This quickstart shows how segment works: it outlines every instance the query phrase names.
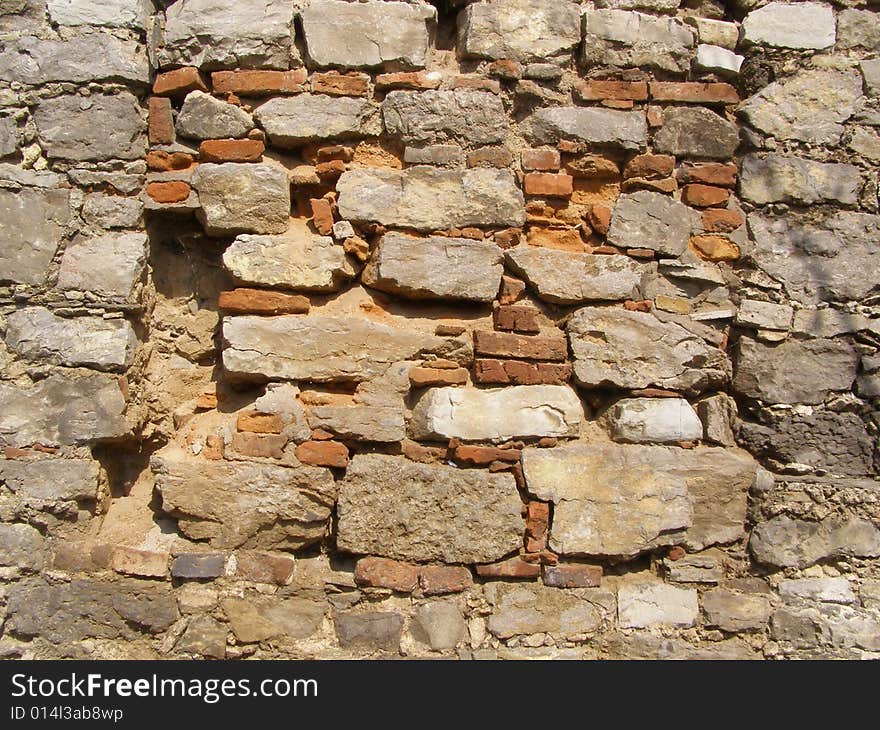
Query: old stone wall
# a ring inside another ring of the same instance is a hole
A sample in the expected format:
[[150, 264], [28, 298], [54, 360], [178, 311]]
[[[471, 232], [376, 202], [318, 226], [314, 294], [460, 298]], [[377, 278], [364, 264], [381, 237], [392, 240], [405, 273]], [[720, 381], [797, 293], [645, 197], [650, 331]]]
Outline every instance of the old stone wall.
[[880, 658], [880, 214], [880, 8], [870, 0], [782, 3], [757, 0], [521, 0], [413, 2], [295, 0], [0, 0], [0, 548], [0, 657], [165, 658], [447, 656], [466, 658]]

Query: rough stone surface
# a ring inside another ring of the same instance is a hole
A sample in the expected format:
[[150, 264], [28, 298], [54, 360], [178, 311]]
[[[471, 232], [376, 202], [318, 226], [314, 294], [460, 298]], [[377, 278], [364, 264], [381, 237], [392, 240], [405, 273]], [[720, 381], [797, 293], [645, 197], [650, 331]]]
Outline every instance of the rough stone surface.
[[45, 190], [26, 188], [18, 191], [0, 190], [0, 280], [33, 285], [42, 284], [46, 278], [49, 266], [61, 241], [64, 228], [70, 218], [69, 201], [69, 192], [65, 190]]
[[357, 272], [341, 246], [334, 243], [332, 238], [313, 234], [302, 221], [293, 220], [284, 235], [239, 235], [223, 254], [223, 263], [227, 270], [240, 282], [289, 289], [296, 291], [336, 291]]
[[687, 71], [689, 67], [695, 41], [694, 32], [677, 18], [658, 17], [636, 12], [614, 9], [587, 10], [584, 14], [584, 34], [583, 61], [589, 65], [608, 64], [621, 67], [640, 66], [651, 67], [667, 71]]
[[145, 30], [150, 16], [154, 10], [152, 2], [145, 0], [48, 0], [47, 5], [49, 16], [53, 22], [63, 26], [94, 26], [128, 28]]
[[570, 304], [587, 301], [637, 299], [647, 267], [625, 256], [583, 254], [545, 248], [521, 245], [505, 251], [505, 260], [512, 270], [521, 275], [533, 286], [540, 298], [553, 303]]
[[20, 523], [0, 523], [0, 566], [7, 567], [15, 567], [29, 571], [36, 571], [44, 567], [45, 557], [44, 541], [39, 531], [29, 525]]
[[262, 234], [283, 233], [287, 230], [290, 213], [290, 188], [286, 172], [282, 168], [267, 164], [227, 163], [220, 164], [204, 163], [199, 166], [192, 177], [192, 186], [198, 193], [201, 206], [198, 215], [209, 235], [227, 235], [239, 233], [258, 233]]
[[874, 270], [880, 260], [880, 253], [873, 244], [880, 233], [880, 216], [857, 212], [842, 211], [814, 222], [807, 221], [794, 216], [774, 217], [754, 213], [749, 216], [748, 222], [756, 243], [753, 255], [759, 266], [771, 276], [783, 283], [790, 296], [803, 304], [816, 304], [824, 300], [859, 301], [878, 285], [872, 278], [863, 276], [863, 272]]
[[847, 8], [838, 14], [837, 35], [837, 47], [842, 48], [860, 48], [872, 51], [880, 51], [880, 32], [878, 28], [876, 11]]
[[644, 147], [647, 141], [647, 126], [644, 112], [628, 112], [597, 108], [579, 107], [553, 107], [536, 109], [523, 123], [524, 134], [534, 144], [555, 144], [562, 140], [577, 141], [622, 148], [628, 150], [637, 150]]
[[567, 327], [574, 360], [574, 377], [579, 384], [589, 387], [612, 385], [632, 389], [654, 386], [678, 390], [700, 392], [725, 380], [729, 372], [729, 366], [723, 353], [674, 322], [661, 322], [651, 314], [615, 308], [583, 308], [574, 313]]
[[294, 3], [267, 3], [262, 0], [177, 0], [166, 9], [164, 28], [158, 53], [160, 66], [201, 66], [208, 69], [236, 67], [282, 69], [289, 68], [292, 54]]
[[347, 612], [334, 615], [334, 621], [337, 637], [341, 647], [357, 647], [369, 650], [397, 651], [400, 643], [404, 620], [401, 615], [391, 612]]
[[70, 444], [79, 444], [116, 439], [129, 433], [129, 426], [124, 417], [125, 400], [115, 377], [95, 374], [79, 377], [65, 374], [55, 373], [27, 388], [4, 382], [0, 384], [0, 442], [13, 446], [25, 446], [36, 443], [48, 446]]
[[856, 598], [849, 581], [846, 577], [823, 577], [819, 578], [810, 578], [790, 579], [781, 581], [778, 587], [780, 596], [786, 599], [797, 599], [830, 603], [851, 604], [856, 602]]
[[6, 346], [28, 360], [38, 360], [68, 366], [85, 366], [100, 370], [124, 369], [130, 362], [138, 340], [130, 323], [123, 319], [107, 320], [97, 317], [85, 317], [69, 318], [59, 317], [44, 307], [32, 307], [15, 311], [7, 318]]
[[284, 467], [266, 463], [204, 461], [188, 457], [177, 445], [169, 445], [152, 456], [150, 463], [162, 501], [162, 510], [177, 518], [178, 528], [191, 539], [208, 541], [215, 548], [251, 547], [295, 549], [316, 542], [324, 535], [337, 492], [337, 486], [328, 470], [314, 467]]
[[453, 387], [428, 389], [420, 396], [413, 408], [413, 415], [410, 427], [415, 438], [459, 438], [465, 440], [502, 440], [527, 436], [550, 437], [574, 435], [583, 419], [583, 407], [574, 391], [568, 386], [546, 385], [526, 385], [482, 390]]
[[86, 222], [106, 229], [123, 228], [138, 228], [141, 223], [143, 211], [143, 205], [139, 200], [115, 195], [91, 194], [86, 196], [83, 206], [82, 215]]
[[382, 104], [382, 114], [386, 130], [389, 134], [398, 136], [404, 143], [417, 145], [456, 142], [472, 145], [485, 145], [503, 141], [508, 125], [503, 105], [499, 96], [488, 92], [465, 89], [450, 90], [430, 90], [418, 92], [393, 91], [388, 94]]
[[644, 628], [660, 625], [689, 627], [697, 624], [699, 617], [697, 591], [693, 589], [680, 588], [659, 583], [623, 584], [618, 591], [618, 618], [620, 626], [624, 628]]
[[249, 114], [239, 107], [225, 102], [196, 89], [188, 94], [177, 117], [176, 130], [180, 136], [201, 140], [220, 138], [236, 138], [244, 136], [253, 126], [253, 122]]
[[788, 341], [775, 346], [769, 346], [744, 336], [739, 342], [733, 387], [736, 392], [771, 403], [797, 403], [814, 404], [821, 403], [832, 391], [849, 391], [855, 379], [858, 362], [858, 356], [851, 346], [842, 341], [828, 340]]
[[86, 97], [75, 95], [64, 95], [41, 100], [37, 106], [34, 115], [38, 135], [49, 157], [80, 161], [94, 161], [112, 159], [130, 160], [143, 157], [146, 150], [145, 124], [142, 111], [136, 98], [132, 94], [123, 91], [115, 95], [96, 94]]
[[612, 408], [610, 418], [613, 438], [619, 441], [641, 443], [651, 442], [664, 443], [686, 440], [699, 440], [703, 433], [703, 426], [695, 411], [686, 400], [673, 398], [632, 398], [619, 400]]
[[13, 493], [20, 497], [51, 501], [61, 501], [95, 499], [98, 487], [99, 469], [99, 462], [83, 459], [64, 459], [44, 458], [42, 459], [0, 459], [0, 481]]
[[346, 97], [335, 97], [313, 94], [301, 94], [293, 96], [275, 98], [261, 104], [254, 112], [254, 118], [266, 132], [271, 142], [282, 147], [297, 146], [306, 140], [315, 138], [328, 139], [348, 137], [356, 138], [380, 133], [381, 127], [379, 120], [379, 107], [366, 98]]
[[455, 341], [411, 329], [403, 329], [383, 323], [343, 316], [315, 314], [305, 317], [293, 315], [267, 318], [246, 316], [230, 317], [223, 320], [224, 353], [223, 362], [227, 371], [233, 374], [325, 382], [340, 380], [365, 380], [381, 374], [393, 363], [412, 358], [422, 353], [449, 354], [458, 347]]
[[747, 43], [798, 49], [820, 49], [829, 47], [835, 43], [836, 29], [834, 14], [830, 5], [814, 2], [787, 3], [783, 2], [772, 2], [747, 14], [742, 24], [743, 40]]
[[110, 233], [94, 238], [77, 238], [67, 248], [62, 259], [57, 285], [60, 290], [91, 292], [108, 300], [124, 302], [131, 300], [142, 275], [146, 261], [147, 236], [142, 233]]
[[428, 22], [436, 18], [436, 10], [430, 6], [402, 3], [390, 6], [380, 2], [350, 3], [337, 0], [313, 0], [301, 14], [304, 35], [310, 61], [319, 67], [368, 68], [383, 66], [406, 69], [425, 67], [428, 47]]
[[118, 38], [110, 32], [82, 32], [64, 39], [46, 39], [28, 35], [15, 39], [4, 41], [4, 46], [0, 53], [0, 80], [31, 84], [40, 84], [63, 81], [80, 83], [106, 81], [128, 82], [146, 86], [150, 80], [150, 68], [144, 48], [135, 41]]
[[527, 585], [511, 583], [494, 583], [487, 587], [487, 599], [496, 608], [489, 618], [487, 628], [492, 635], [502, 639], [528, 634], [547, 633], [567, 637], [593, 632], [601, 626], [603, 611], [610, 595], [593, 589], [584, 589], [573, 591], [563, 591], [538, 585]]
[[740, 181], [740, 193], [744, 198], [757, 204], [780, 202], [811, 204], [827, 202], [837, 202], [847, 205], [855, 205], [861, 181], [858, 168], [850, 164], [823, 163], [799, 157], [771, 154], [763, 158], [751, 153], [743, 159]]
[[307, 417], [310, 427], [327, 430], [341, 438], [382, 442], [399, 442], [405, 438], [405, 426], [402, 408], [383, 406], [357, 405], [359, 406], [314, 406]]
[[415, 617], [418, 628], [417, 637], [422, 638], [434, 651], [441, 651], [454, 649], [466, 634], [466, 625], [460, 610], [453, 603], [445, 601], [435, 601], [421, 605], [417, 610]]
[[503, 255], [501, 249], [492, 242], [449, 237], [416, 238], [395, 233], [388, 233], [383, 236], [363, 274], [362, 281], [373, 288], [414, 299], [446, 299], [487, 302], [495, 298], [499, 288], [503, 271]]
[[689, 209], [683, 204], [659, 193], [648, 191], [639, 191], [620, 196], [612, 211], [611, 225], [608, 234], [608, 243], [625, 248], [647, 248], [669, 256], [679, 256], [687, 249], [691, 229]]
[[575, 3], [564, 1], [550, 5], [536, 0], [502, 0], [489, 4], [469, 4], [460, 16], [458, 30], [460, 47], [465, 56], [490, 59], [509, 59], [522, 62], [539, 61], [550, 58], [568, 55], [581, 41], [581, 17], [579, 8]]
[[468, 226], [515, 226], [524, 224], [524, 199], [509, 171], [476, 168], [464, 171], [445, 170], [422, 166], [404, 170], [353, 170], [343, 173], [337, 184], [339, 213], [345, 219], [356, 221], [373, 221], [385, 225], [429, 231]]
[[490, 474], [438, 465], [421, 464], [379, 454], [362, 454], [354, 457], [340, 485], [338, 509], [339, 520], [337, 542], [340, 549], [350, 552], [378, 555], [404, 560], [438, 560], [449, 563], [491, 562], [515, 551], [521, 542], [523, 525], [520, 515], [521, 503], [513, 477], [505, 473]]
[[858, 518], [830, 517], [818, 522], [795, 519], [785, 515], [780, 515], [758, 524], [750, 536], [749, 547], [754, 558], [759, 562], [779, 567], [791, 567], [804, 568], [826, 559], [846, 556], [871, 557], [880, 556], [880, 530], [873, 522]]
[[739, 136], [736, 126], [711, 110], [701, 107], [675, 107], [664, 110], [664, 124], [654, 137], [654, 146], [657, 151], [675, 155], [701, 159], [726, 159], [732, 156], [739, 143]]
[[794, 139], [813, 144], [838, 144], [844, 129], [842, 123], [849, 119], [856, 110], [862, 89], [862, 80], [856, 71], [845, 72], [820, 69], [806, 69], [787, 79], [770, 84], [740, 105], [739, 112], [748, 124], [767, 135], [782, 140]]
[[703, 609], [706, 615], [706, 621], [708, 625], [717, 627], [724, 631], [735, 632], [764, 628], [769, 621], [772, 609], [770, 602], [766, 596], [736, 592], [721, 588], [716, 588], [704, 594], [703, 599]]

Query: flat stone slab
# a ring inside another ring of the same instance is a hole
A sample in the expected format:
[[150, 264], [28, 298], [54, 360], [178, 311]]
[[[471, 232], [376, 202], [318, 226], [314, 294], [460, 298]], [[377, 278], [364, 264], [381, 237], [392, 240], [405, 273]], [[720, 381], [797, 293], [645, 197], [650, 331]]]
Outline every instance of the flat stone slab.
[[743, 158], [740, 179], [740, 192], [743, 198], [760, 205], [775, 202], [814, 204], [826, 202], [835, 202], [852, 206], [857, 203], [861, 177], [858, 168], [850, 164], [824, 163], [793, 156], [770, 154], [762, 158], [750, 153]]
[[798, 49], [821, 49], [835, 45], [836, 29], [834, 13], [830, 5], [816, 2], [772, 2], [747, 14], [742, 24], [743, 39], [746, 43]]
[[691, 231], [691, 213], [687, 206], [665, 195], [649, 191], [639, 191], [634, 193], [621, 195], [613, 207], [610, 226], [607, 237], [610, 244], [624, 248], [647, 248], [669, 256], [679, 256], [687, 249]]
[[147, 250], [147, 236], [143, 233], [110, 232], [93, 238], [78, 237], [68, 245], [62, 258], [57, 284], [58, 290], [89, 292], [110, 303], [129, 303], [133, 301], [146, 264]]
[[629, 150], [637, 150], [647, 145], [647, 126], [645, 113], [640, 111], [629, 112], [589, 107], [550, 107], [536, 110], [523, 123], [523, 130], [526, 137], [536, 145], [549, 144], [554, 145], [563, 140], [611, 146]]
[[100, 465], [98, 461], [83, 459], [39, 458], [41, 459], [0, 459], [0, 481], [14, 494], [19, 498], [52, 501], [93, 500], [97, 498]]
[[464, 89], [450, 90], [430, 90], [418, 92], [402, 91], [393, 91], [387, 94], [382, 104], [382, 115], [387, 133], [398, 137], [407, 145], [420, 145], [453, 142], [469, 145], [484, 145], [502, 142], [507, 132], [508, 122], [500, 96], [489, 92]]
[[703, 425], [692, 406], [686, 400], [677, 398], [625, 398], [614, 404], [611, 409], [610, 420], [613, 438], [619, 441], [639, 443], [666, 443], [701, 439], [703, 435]]
[[[695, 43], [695, 32], [676, 17], [661, 17], [620, 9], [585, 10], [584, 15], [584, 41], [582, 59], [587, 66], [608, 65], [620, 67], [646, 66], [666, 71], [685, 71], [689, 69]], [[644, 8], [645, 4], [638, 4], [638, 8]]]
[[296, 147], [310, 139], [357, 138], [380, 134], [382, 128], [378, 106], [367, 98], [339, 97], [306, 93], [270, 99], [255, 109], [254, 118], [265, 131], [271, 143], [283, 147]]
[[70, 218], [69, 191], [25, 188], [17, 191], [0, 190], [0, 280], [23, 284], [38, 285], [45, 282], [49, 267], [60, 244], [64, 229]]

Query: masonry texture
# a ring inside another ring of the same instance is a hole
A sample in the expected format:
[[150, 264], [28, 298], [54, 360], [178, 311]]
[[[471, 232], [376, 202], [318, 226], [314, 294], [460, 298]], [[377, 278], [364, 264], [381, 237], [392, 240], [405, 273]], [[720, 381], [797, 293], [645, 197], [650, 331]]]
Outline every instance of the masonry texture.
[[869, 0], [818, 2], [679, 0], [408, 0], [0, 0], [0, 658], [159, 658], [880, 658], [880, 10]]

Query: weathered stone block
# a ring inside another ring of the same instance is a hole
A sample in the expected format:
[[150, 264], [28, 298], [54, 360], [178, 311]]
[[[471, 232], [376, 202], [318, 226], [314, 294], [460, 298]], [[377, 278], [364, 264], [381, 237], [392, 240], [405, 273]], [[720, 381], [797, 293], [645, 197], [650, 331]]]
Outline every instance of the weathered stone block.
[[727, 159], [733, 155], [739, 143], [739, 135], [736, 126], [711, 110], [701, 107], [672, 107], [664, 110], [664, 124], [654, 136], [655, 150], [683, 157], [702, 159]]
[[177, 116], [176, 131], [180, 136], [201, 140], [243, 137], [254, 125], [250, 115], [239, 107], [216, 98], [202, 91], [196, 90], [188, 94]]
[[114, 195], [90, 194], [85, 197], [82, 212], [83, 219], [88, 223], [107, 229], [122, 228], [139, 228], [142, 222], [143, 204], [140, 200]]
[[776, 47], [800, 49], [821, 49], [834, 45], [836, 36], [836, 25], [833, 11], [830, 5], [814, 2], [787, 3], [783, 2], [772, 2], [749, 13], [742, 23], [743, 39], [746, 43], [767, 45]]
[[177, 518], [179, 529], [190, 538], [207, 541], [215, 548], [243, 547], [295, 549], [322, 539], [338, 489], [328, 470], [314, 467], [284, 467], [267, 463], [206, 461], [187, 456], [183, 450], [172, 444], [152, 456], [151, 465], [164, 511]]
[[154, 10], [153, 3], [149, 0], [48, 0], [46, 4], [50, 18], [53, 22], [63, 26], [97, 26], [127, 28], [145, 30], [149, 19]]
[[100, 370], [121, 370], [129, 365], [137, 343], [137, 338], [130, 323], [123, 319], [106, 320], [99, 317], [81, 317], [71, 318], [59, 317], [44, 307], [30, 307], [13, 312], [7, 319], [6, 346], [26, 359], [70, 366], [85, 366]]
[[487, 627], [491, 634], [501, 639], [507, 639], [514, 636], [547, 633], [564, 638], [573, 637], [593, 632], [600, 628], [609, 608], [613, 611], [613, 596], [604, 591], [589, 589], [565, 591], [539, 585], [527, 585], [512, 583], [491, 583], [485, 587], [487, 600], [493, 608]]
[[145, 123], [143, 113], [135, 96], [124, 91], [114, 95], [96, 94], [86, 97], [75, 95], [65, 95], [44, 99], [39, 102], [34, 113], [34, 119], [39, 137], [49, 157], [80, 161], [96, 161], [116, 158], [127, 160], [143, 158], [146, 151]]
[[834, 340], [790, 340], [775, 346], [766, 345], [744, 336], [739, 342], [733, 386], [735, 392], [771, 403], [794, 403], [819, 404], [832, 392], [850, 390], [855, 379], [859, 355], [845, 342]]
[[356, 270], [341, 245], [336, 245], [331, 237], [315, 235], [301, 219], [292, 219], [284, 235], [239, 235], [223, 254], [223, 265], [236, 279], [244, 283], [280, 287], [297, 291], [335, 291], [356, 274]]
[[172, 560], [171, 573], [174, 578], [195, 579], [212, 579], [222, 576], [225, 571], [225, 555], [217, 553], [192, 553], [178, 555]]
[[373, 288], [414, 299], [450, 299], [485, 302], [493, 301], [498, 291], [503, 270], [503, 251], [493, 242], [447, 237], [416, 238], [396, 233], [387, 233], [382, 238], [362, 276], [363, 283]]
[[521, 503], [514, 479], [510, 474], [458, 469], [446, 466], [415, 463], [404, 458], [377, 454], [359, 454], [354, 457], [340, 485], [337, 546], [347, 552], [377, 555], [403, 560], [436, 561], [451, 563], [490, 562], [516, 550], [522, 539]]
[[861, 518], [833, 516], [817, 522], [791, 518], [785, 515], [779, 515], [757, 525], [751, 534], [749, 548], [754, 558], [759, 562], [775, 566], [804, 568], [826, 559], [838, 557], [880, 557], [880, 529], [872, 522]]
[[632, 389], [654, 386], [696, 393], [722, 383], [729, 377], [730, 366], [723, 352], [712, 347], [703, 340], [675, 323], [661, 322], [651, 314], [615, 308], [583, 308], [574, 313], [568, 324], [568, 335], [574, 359], [574, 374], [576, 382], [587, 387], [614, 385]]
[[40, 459], [0, 459], [0, 481], [11, 492], [19, 497], [50, 501], [95, 500], [97, 495], [99, 472], [99, 462], [82, 459], [64, 459], [42, 458]]
[[238, 67], [280, 69], [289, 68], [293, 53], [293, 18], [295, 4], [286, 2], [266, 3], [261, 0], [176, 0], [165, 10], [165, 21], [158, 56], [159, 66], [194, 66], [209, 69]]
[[822, 577], [791, 579], [780, 581], [778, 588], [780, 596], [789, 601], [793, 599], [798, 600], [815, 601], [828, 603], [851, 604], [856, 603], [856, 598], [848, 578], [842, 577]]
[[147, 236], [142, 233], [109, 233], [95, 238], [79, 237], [69, 244], [62, 258], [57, 287], [64, 292], [73, 290], [89, 292], [109, 302], [127, 303], [132, 300], [142, 276], [146, 262]]
[[309, 60], [318, 67], [369, 68], [384, 66], [406, 69], [425, 67], [428, 45], [428, 23], [436, 20], [436, 10], [430, 6], [400, 3], [391, 5], [380, 2], [349, 3], [336, 0], [313, 0], [301, 14], [302, 23]]
[[241, 233], [257, 233], [262, 234], [283, 233], [287, 230], [290, 214], [290, 186], [286, 172], [283, 168], [267, 164], [227, 163], [219, 164], [206, 163], [199, 165], [192, 177], [192, 185], [198, 194], [201, 207], [196, 213], [208, 234], [217, 236]]
[[624, 248], [647, 248], [669, 256], [680, 256], [687, 248], [691, 231], [690, 211], [685, 205], [665, 195], [649, 191], [639, 191], [634, 193], [621, 195], [613, 207], [610, 227], [607, 236], [610, 244]]
[[660, 625], [687, 627], [697, 625], [699, 617], [697, 590], [676, 587], [658, 583], [635, 583], [621, 585], [618, 591], [618, 618], [620, 626], [624, 628], [644, 628]]
[[442, 438], [459, 438], [465, 440], [503, 440], [521, 437], [570, 436], [576, 434], [583, 417], [583, 407], [574, 391], [570, 387], [561, 385], [532, 385], [480, 390], [454, 387], [429, 389], [420, 395], [414, 407], [410, 428], [415, 438], [421, 439]]
[[458, 34], [460, 51], [467, 57], [494, 59], [508, 59], [525, 62], [569, 56], [581, 39], [581, 19], [578, 5], [567, 0], [550, 5], [536, 0], [502, 0], [494, 3], [469, 4], [461, 13], [458, 19]]
[[706, 623], [710, 626], [716, 626], [724, 631], [733, 632], [762, 629], [768, 624], [772, 610], [770, 602], [767, 597], [755, 594], [741, 593], [722, 588], [717, 588], [703, 594], [703, 609], [706, 615]]
[[628, 150], [638, 150], [647, 144], [647, 128], [645, 112], [621, 111], [589, 107], [551, 107], [535, 110], [523, 123], [523, 133], [534, 144], [556, 144], [563, 140], [613, 146]]
[[463, 171], [445, 170], [422, 165], [405, 170], [353, 170], [343, 173], [337, 183], [339, 213], [342, 218], [354, 221], [373, 221], [384, 225], [428, 231], [470, 226], [520, 226], [525, 222], [524, 199], [510, 171], [475, 168]]
[[434, 601], [420, 605], [416, 610], [414, 635], [436, 651], [453, 650], [464, 637], [466, 632], [466, 625], [460, 610], [456, 605], [448, 601]]
[[307, 418], [312, 429], [324, 429], [344, 439], [353, 439], [365, 441], [390, 442], [399, 442], [405, 438], [404, 414], [402, 407], [358, 405], [354, 406], [313, 406]]
[[508, 127], [507, 119], [501, 99], [498, 95], [487, 92], [465, 89], [449, 90], [431, 90], [418, 92], [404, 91], [391, 91], [382, 103], [382, 114], [386, 131], [410, 145], [433, 144], [452, 141], [467, 145], [486, 145], [503, 141]]
[[37, 571], [43, 568], [46, 560], [46, 548], [44, 539], [38, 530], [28, 524], [20, 523], [0, 523], [0, 566], [21, 569], [28, 571]]
[[284, 147], [296, 147], [311, 139], [356, 138], [380, 134], [381, 130], [378, 106], [367, 98], [339, 97], [311, 94], [301, 94], [293, 96], [272, 98], [255, 109], [254, 118], [265, 131], [273, 144]]
[[346, 648], [356, 648], [372, 650], [398, 651], [404, 620], [401, 615], [391, 612], [341, 612], [334, 615], [334, 622], [337, 638], [341, 647]]
[[615, 403], [611, 410], [610, 420], [613, 438], [619, 441], [642, 443], [649, 442], [665, 443], [686, 440], [697, 440], [702, 437], [703, 426], [695, 411], [686, 400], [677, 398], [626, 398]]
[[45, 282], [49, 266], [60, 243], [65, 227], [70, 217], [68, 190], [45, 190], [25, 188], [17, 191], [0, 190], [0, 280], [33, 285], [38, 285]]
[[858, 168], [850, 164], [823, 163], [798, 157], [774, 154], [762, 158], [750, 153], [743, 158], [740, 182], [740, 193], [746, 199], [757, 204], [780, 202], [811, 204], [834, 202], [850, 205], [856, 205], [861, 180]]
[[0, 383], [0, 441], [13, 446], [25, 446], [36, 443], [49, 446], [63, 444], [82, 444], [99, 441], [117, 439], [129, 433], [129, 426], [123, 415], [126, 403], [116, 378], [108, 375], [90, 375], [82, 377], [65, 374], [55, 373], [27, 388], [6, 382]]

